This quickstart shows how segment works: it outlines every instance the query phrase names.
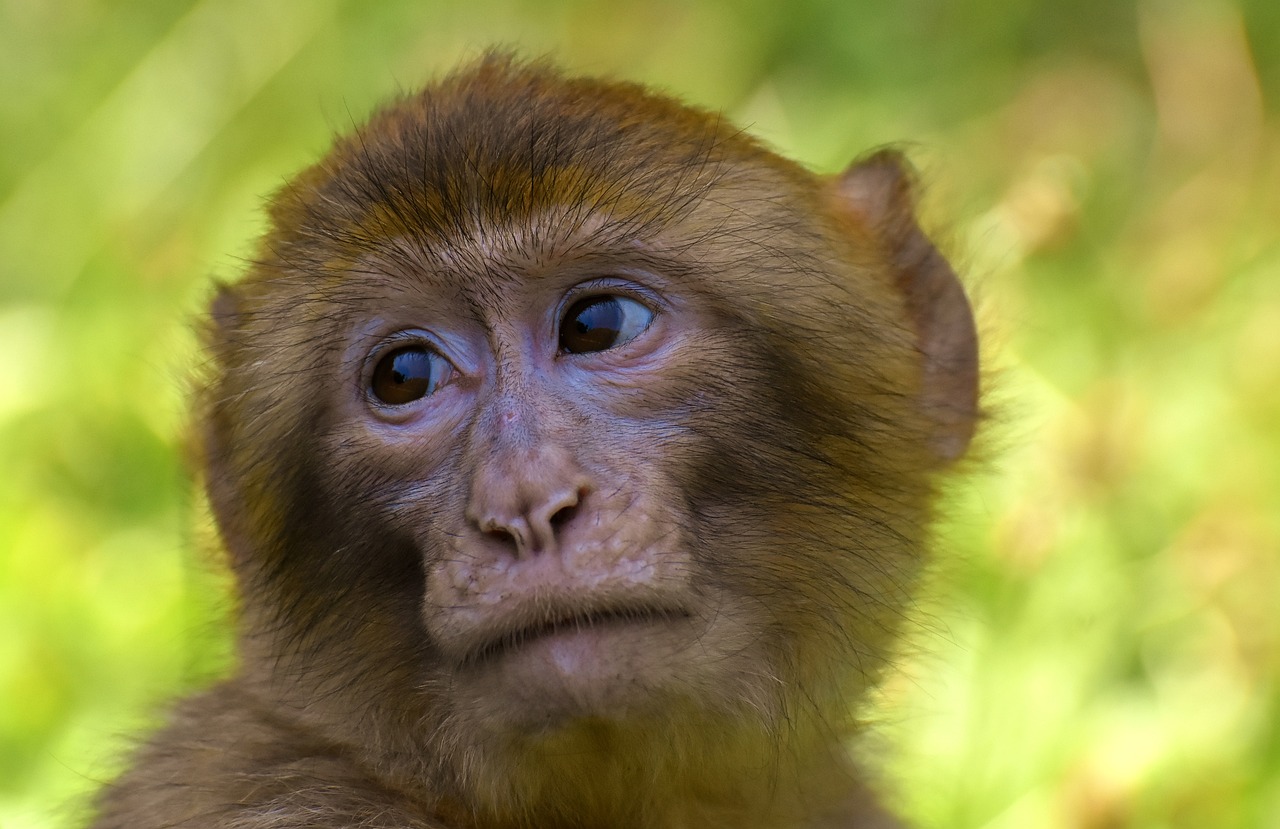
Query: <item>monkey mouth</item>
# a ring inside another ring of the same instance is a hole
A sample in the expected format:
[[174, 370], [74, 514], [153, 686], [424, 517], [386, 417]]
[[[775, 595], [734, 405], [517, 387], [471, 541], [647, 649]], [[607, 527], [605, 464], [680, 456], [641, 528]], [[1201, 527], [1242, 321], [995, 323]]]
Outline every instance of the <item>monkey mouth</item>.
[[625, 607], [603, 608], [563, 614], [503, 632], [485, 639], [469, 650], [462, 660], [464, 666], [475, 667], [494, 662], [504, 656], [524, 648], [535, 642], [564, 634], [582, 634], [634, 626], [670, 624], [691, 619], [693, 614], [682, 608], [652, 606], [648, 607]]

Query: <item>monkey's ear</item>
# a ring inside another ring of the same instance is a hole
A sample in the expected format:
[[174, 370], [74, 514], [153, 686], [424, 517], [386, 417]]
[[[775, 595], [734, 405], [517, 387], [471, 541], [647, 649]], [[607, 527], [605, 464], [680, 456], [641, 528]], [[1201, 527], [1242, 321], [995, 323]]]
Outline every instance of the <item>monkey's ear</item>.
[[831, 182], [837, 211], [864, 228], [883, 246], [917, 336], [917, 344], [922, 360], [922, 406], [933, 422], [932, 448], [941, 464], [955, 461], [965, 452], [974, 431], [978, 415], [978, 350], [976, 330], [969, 303], [955, 272], [918, 226], [915, 218], [914, 179], [907, 163], [898, 152], [882, 150], [851, 166]]
[[246, 535], [243, 530], [242, 497], [235, 484], [237, 477], [231, 473], [226, 431], [229, 425], [214, 400], [225, 393], [220, 384], [227, 371], [228, 350], [242, 316], [241, 299], [234, 286], [218, 281], [214, 295], [209, 303], [204, 333], [206, 347], [214, 362], [216, 374], [202, 390], [199, 405], [199, 426], [193, 437], [193, 450], [216, 522], [233, 565], [237, 567], [247, 559]]
[[232, 286], [224, 282], [219, 281], [216, 285], [216, 292], [209, 304], [208, 316], [211, 326], [211, 336], [215, 341], [219, 339], [235, 326], [240, 316], [239, 299]]

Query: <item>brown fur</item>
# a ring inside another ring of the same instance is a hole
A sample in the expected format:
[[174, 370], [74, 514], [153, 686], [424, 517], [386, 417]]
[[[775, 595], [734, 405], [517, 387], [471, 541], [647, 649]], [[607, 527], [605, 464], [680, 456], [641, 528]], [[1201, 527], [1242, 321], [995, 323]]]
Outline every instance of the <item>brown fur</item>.
[[[103, 794], [97, 827], [680, 827], [893, 826], [844, 754], [858, 702], [878, 678], [910, 600], [939, 473], [965, 449], [975, 420], [977, 357], [970, 312], [952, 271], [915, 226], [909, 178], [897, 157], [884, 152], [828, 181], [778, 157], [718, 118], [631, 85], [566, 78], [549, 68], [492, 57], [384, 110], [276, 196], [259, 262], [215, 300], [208, 343], [216, 371], [200, 398], [201, 456], [211, 501], [242, 592], [241, 667], [234, 678], [179, 705], [171, 725], [140, 752], [133, 769]], [[558, 296], [600, 276], [634, 280], [653, 293], [654, 320], [638, 344], [582, 358], [538, 351]], [[454, 381], [419, 406], [388, 412], [369, 406], [361, 369], [388, 329], [431, 330], [455, 362]], [[570, 663], [537, 662], [538, 644], [476, 646], [505, 631], [544, 630], [560, 616], [610, 612], [623, 630], [565, 634]]]

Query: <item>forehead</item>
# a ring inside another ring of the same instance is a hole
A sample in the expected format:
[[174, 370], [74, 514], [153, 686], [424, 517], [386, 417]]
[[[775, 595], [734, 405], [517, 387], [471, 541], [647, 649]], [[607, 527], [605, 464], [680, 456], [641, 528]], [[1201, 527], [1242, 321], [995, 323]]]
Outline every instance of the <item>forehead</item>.
[[[328, 285], [376, 256], [441, 293], [483, 291], [512, 279], [527, 280], [547, 266], [607, 257], [613, 262], [661, 256], [667, 268], [694, 261], [714, 268], [716, 257], [745, 257], [741, 243], [707, 252], [709, 238], [765, 239], [776, 253], [786, 248], [784, 228], [797, 227], [786, 203], [810, 183], [809, 173], [777, 157], [719, 118], [632, 85], [564, 78], [551, 70], [492, 58], [384, 109], [356, 134], [338, 140], [329, 156], [279, 192], [271, 208], [274, 231], [265, 244], [267, 271], [287, 271], [302, 277], [321, 275]], [[763, 225], [770, 233], [745, 232]]]
[[544, 217], [573, 221], [573, 216], [557, 216], [557, 210], [609, 216], [616, 225], [629, 224], [632, 235], [643, 235], [682, 216], [751, 160], [768, 158], [768, 166], [785, 171], [787, 165], [714, 114], [698, 110], [633, 85], [565, 78], [550, 69], [491, 58], [378, 112], [363, 129], [337, 141], [330, 155], [278, 193], [271, 207], [274, 226], [291, 230], [279, 243], [315, 246], [328, 241], [359, 249], [360, 243], [408, 236], [452, 241], [514, 222], [533, 228], [550, 228]]

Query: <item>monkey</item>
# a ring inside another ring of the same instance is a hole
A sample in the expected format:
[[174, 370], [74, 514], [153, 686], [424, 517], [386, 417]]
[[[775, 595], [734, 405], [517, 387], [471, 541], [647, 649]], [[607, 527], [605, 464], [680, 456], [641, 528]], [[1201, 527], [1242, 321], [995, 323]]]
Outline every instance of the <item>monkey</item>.
[[827, 176], [787, 160], [720, 117], [633, 83], [569, 75], [551, 64], [492, 52], [378, 111], [273, 196], [267, 233], [241, 279], [216, 288], [204, 334], [210, 370], [194, 396], [193, 455], [237, 589], [237, 666], [230, 678], [184, 701], [96, 802], [96, 829], [325, 829], [518, 829], [522, 827], [901, 827], [848, 749], [862, 731], [857, 714], [883, 673], [910, 613], [942, 482], [955, 473], [980, 419], [978, 338], [962, 282], [915, 220], [915, 174], [897, 151], [880, 149]]

